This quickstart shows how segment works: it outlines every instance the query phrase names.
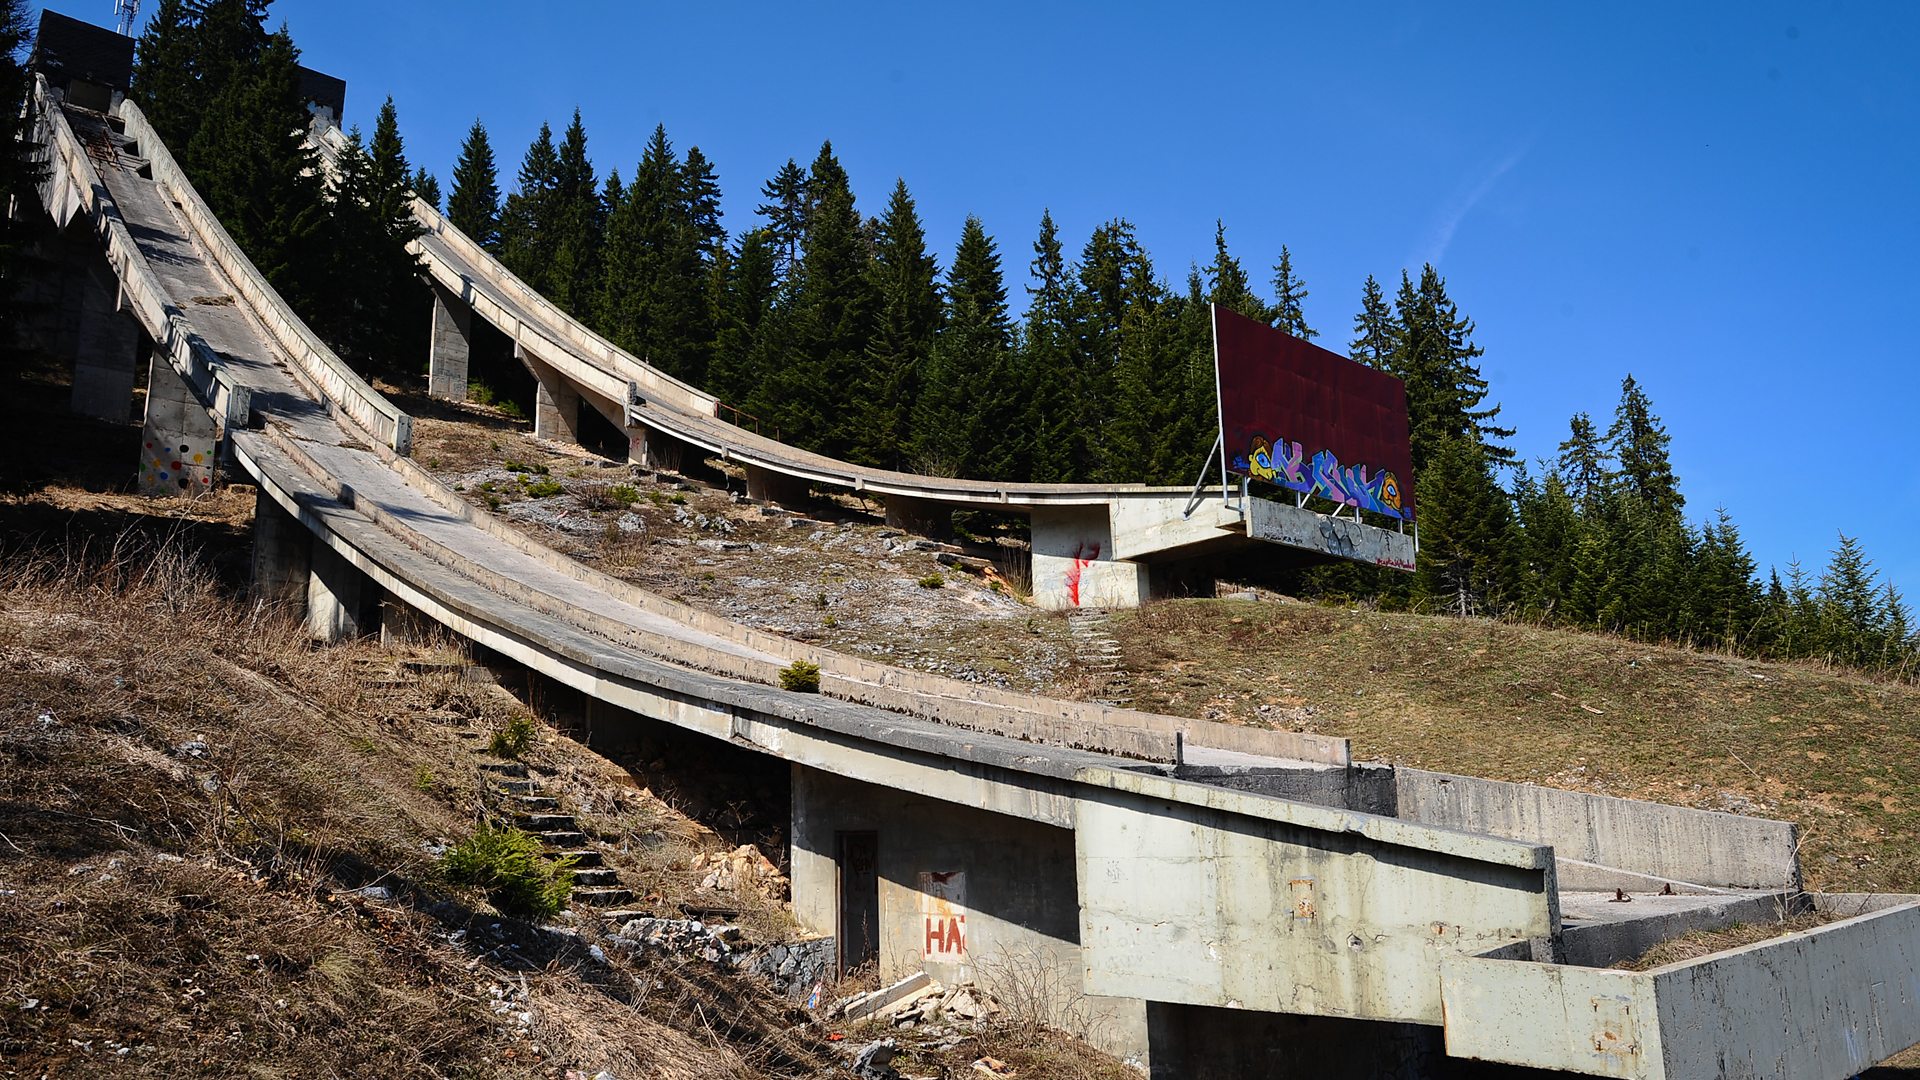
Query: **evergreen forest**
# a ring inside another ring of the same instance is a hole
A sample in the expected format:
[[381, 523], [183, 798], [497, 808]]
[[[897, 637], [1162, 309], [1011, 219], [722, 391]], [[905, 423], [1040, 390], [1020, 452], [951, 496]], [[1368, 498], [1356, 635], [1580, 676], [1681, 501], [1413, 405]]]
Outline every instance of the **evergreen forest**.
[[[875, 467], [1008, 481], [1193, 483], [1216, 436], [1209, 304], [1218, 304], [1402, 378], [1408, 393], [1421, 551], [1412, 575], [1349, 564], [1303, 572], [1284, 585], [1305, 594], [1406, 609], [1522, 619], [1768, 658], [1819, 660], [1914, 679], [1920, 651], [1904, 600], [1852, 537], [1841, 534], [1823, 567], [1759, 571], [1730, 513], [1688, 508], [1669, 456], [1670, 437], [1642, 383], [1626, 372], [1611, 410], [1575, 412], [1552, 460], [1520, 461], [1481, 366], [1474, 325], [1433, 265], [1360, 283], [1350, 326], [1310, 327], [1302, 313], [1308, 285], [1287, 247], [1248, 268], [1216, 224], [1211, 261], [1176, 275], [1158, 269], [1125, 218], [1069, 238], [1043, 213], [1032, 238], [1007, 249], [974, 217], [959, 223], [950, 266], [940, 266], [904, 179], [878, 208], [857, 205], [850, 178], [828, 142], [805, 163], [790, 159], [723, 225], [718, 167], [695, 145], [682, 149], [658, 126], [629, 172], [597, 169], [577, 109], [559, 134], [542, 125], [505, 186], [485, 122], [469, 129], [445, 195], [447, 217], [533, 287], [628, 351], [735, 406], [742, 420], [807, 449]], [[415, 193], [440, 206], [439, 180], [408, 162], [391, 98], [379, 109], [371, 139], [354, 130], [344, 167], [326, 178], [299, 135], [306, 122], [288, 32], [266, 30], [268, 0], [161, 0], [139, 42], [133, 94], [233, 234], [296, 310], [362, 371], [418, 382], [425, 368], [428, 294], [406, 245], [418, 229], [408, 206]]]

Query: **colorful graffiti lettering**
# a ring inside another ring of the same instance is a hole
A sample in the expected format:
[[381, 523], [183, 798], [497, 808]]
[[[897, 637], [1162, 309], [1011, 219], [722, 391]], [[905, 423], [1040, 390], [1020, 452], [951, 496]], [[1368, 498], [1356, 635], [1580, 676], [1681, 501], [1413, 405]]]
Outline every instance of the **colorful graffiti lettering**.
[[1304, 450], [1300, 443], [1283, 440], [1272, 442], [1256, 435], [1245, 455], [1236, 455], [1232, 463], [1232, 470], [1305, 495], [1323, 497], [1339, 504], [1396, 518], [1406, 518], [1399, 481], [1392, 471], [1384, 470], [1370, 474], [1367, 465], [1342, 466], [1331, 450], [1319, 450], [1303, 468]]

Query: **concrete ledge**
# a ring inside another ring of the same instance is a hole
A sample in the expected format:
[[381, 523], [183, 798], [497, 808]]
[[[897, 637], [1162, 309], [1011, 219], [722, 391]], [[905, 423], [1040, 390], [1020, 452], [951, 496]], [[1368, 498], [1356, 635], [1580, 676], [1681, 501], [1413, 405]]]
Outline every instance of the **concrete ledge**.
[[[1775, 924], [1806, 909], [1799, 894], [1781, 892], [1718, 898], [1704, 902], [1684, 894], [1676, 897], [1643, 894], [1622, 910], [1648, 909], [1666, 901], [1678, 910], [1646, 910], [1635, 917], [1576, 923], [1567, 915], [1561, 939], [1561, 961], [1568, 965], [1599, 968], [1639, 957], [1656, 945], [1688, 933], [1725, 929], [1738, 924]], [[1563, 913], [1568, 909], [1570, 889], [1562, 882]]]
[[1561, 857], [1665, 880], [1736, 889], [1798, 889], [1797, 830], [1791, 823], [1513, 783], [1402, 768], [1395, 770], [1401, 818], [1551, 845]]
[[1690, 1080], [1711, 1076], [1844, 1080], [1920, 1041], [1920, 995], [1913, 992], [1913, 973], [1920, 968], [1920, 905], [1907, 905], [1644, 972], [1556, 966], [1518, 961], [1449, 956], [1440, 963], [1447, 1051], [1452, 1056], [1637, 1080]]

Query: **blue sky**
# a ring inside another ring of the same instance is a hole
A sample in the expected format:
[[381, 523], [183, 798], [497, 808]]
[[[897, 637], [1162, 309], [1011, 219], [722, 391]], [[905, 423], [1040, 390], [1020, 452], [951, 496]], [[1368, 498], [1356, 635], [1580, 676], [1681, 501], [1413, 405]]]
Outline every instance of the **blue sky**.
[[[445, 179], [473, 118], [486, 119], [506, 183], [543, 118], [559, 128], [581, 107], [596, 167], [629, 175], [654, 124], [716, 161], [733, 228], [749, 222], [759, 186], [789, 156], [805, 162], [831, 137], [868, 213], [903, 176], [943, 257], [972, 212], [998, 240], [1017, 298], [1041, 210], [1050, 207], [1072, 249], [1108, 217], [1129, 217], [1168, 278], [1209, 257], [1215, 218], [1224, 219], [1232, 248], [1261, 280], [1285, 242], [1312, 291], [1305, 308], [1323, 343], [1343, 349], [1367, 274], [1389, 283], [1433, 260], [1478, 330], [1484, 369], [1528, 459], [1551, 454], [1578, 409], [1607, 420], [1628, 371], [1645, 385], [1668, 428], [1691, 515], [1729, 507], [1763, 568], [1797, 556], [1816, 571], [1844, 528], [1912, 599], [1920, 599], [1920, 473], [1911, 467], [1920, 384], [1920, 337], [1913, 332], [1920, 272], [1920, 5], [1842, 3], [1358, 5], [862, 4], [371, 3], [363, 0], [278, 0], [271, 12], [290, 26], [308, 64], [348, 80], [348, 120], [366, 126], [385, 95], [395, 96], [411, 157]], [[110, 0], [55, 0], [55, 9], [107, 23]]]

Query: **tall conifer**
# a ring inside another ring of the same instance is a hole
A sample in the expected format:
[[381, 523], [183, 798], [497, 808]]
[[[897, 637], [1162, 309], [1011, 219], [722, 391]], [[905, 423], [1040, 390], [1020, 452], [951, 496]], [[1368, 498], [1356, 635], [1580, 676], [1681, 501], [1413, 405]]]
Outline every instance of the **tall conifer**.
[[462, 145], [453, 173], [452, 188], [447, 205], [447, 217], [452, 224], [485, 249], [498, 252], [500, 244], [500, 194], [495, 159], [483, 121], [476, 119]]
[[[1272, 325], [1297, 338], [1308, 340], [1318, 336], [1318, 332], [1310, 328], [1304, 316], [1303, 300], [1310, 294], [1304, 282], [1294, 270], [1289, 249], [1283, 244], [1279, 259], [1274, 268], [1273, 286], [1275, 297], [1271, 318]], [[1375, 282], [1376, 300], [1378, 287]]]
[[941, 302], [936, 284], [937, 264], [926, 250], [924, 230], [904, 180], [897, 181], [887, 207], [877, 224], [870, 277], [877, 304], [873, 333], [867, 345], [865, 365], [850, 406], [862, 416], [852, 447], [857, 461], [899, 468], [913, 439], [913, 411], [941, 320]]

